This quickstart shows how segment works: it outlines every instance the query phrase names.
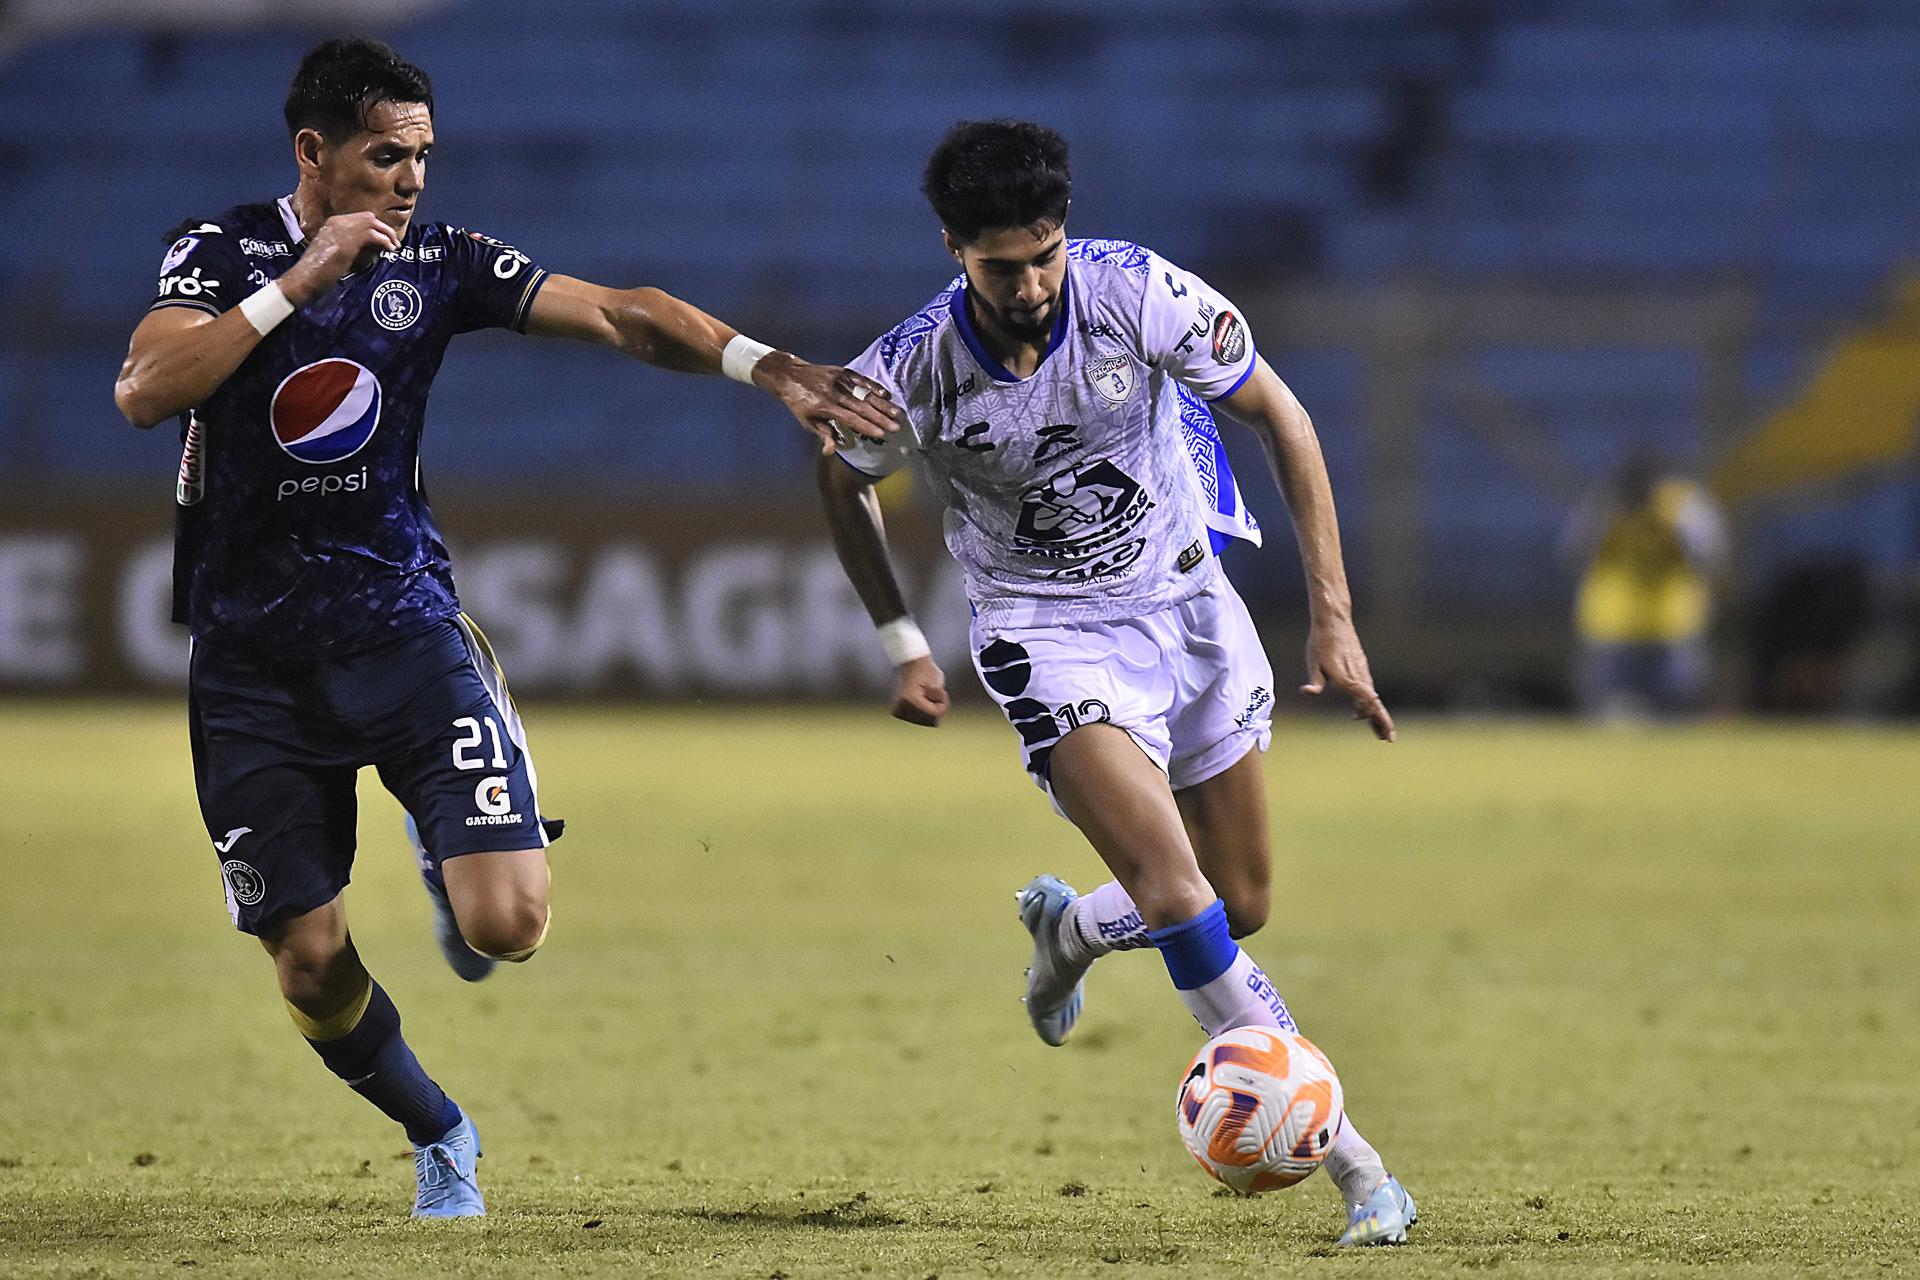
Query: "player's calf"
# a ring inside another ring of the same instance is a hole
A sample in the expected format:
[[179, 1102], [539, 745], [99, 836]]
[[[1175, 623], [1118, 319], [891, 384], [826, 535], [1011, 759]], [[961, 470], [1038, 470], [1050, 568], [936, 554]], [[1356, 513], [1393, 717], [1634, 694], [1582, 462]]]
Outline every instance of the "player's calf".
[[461, 1112], [425, 1072], [401, 1035], [400, 1015], [389, 996], [365, 971], [347, 933], [344, 910], [338, 899], [316, 910], [279, 922], [261, 937], [274, 961], [289, 1014], [299, 1031], [330, 1070], [390, 1118], [402, 1125], [415, 1145], [439, 1142], [458, 1124]]
[[1174, 795], [1201, 871], [1225, 907], [1231, 938], [1240, 939], [1257, 932], [1268, 920], [1271, 898], [1271, 863], [1268, 810], [1259, 753], [1250, 744], [1238, 760], [1217, 774], [1181, 788]]
[[1251, 891], [1235, 887], [1220, 891], [1220, 896], [1227, 917], [1230, 937], [1239, 940], [1259, 931], [1267, 922], [1270, 909], [1270, 896], [1265, 890]]

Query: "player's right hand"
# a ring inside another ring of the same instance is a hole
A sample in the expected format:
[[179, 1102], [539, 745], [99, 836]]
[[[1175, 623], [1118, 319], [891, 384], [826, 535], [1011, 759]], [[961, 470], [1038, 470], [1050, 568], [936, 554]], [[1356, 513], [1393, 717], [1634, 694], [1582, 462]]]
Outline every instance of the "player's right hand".
[[902, 425], [901, 411], [892, 404], [890, 393], [879, 383], [855, 371], [835, 366], [815, 365], [778, 350], [761, 359], [753, 371], [754, 382], [776, 395], [803, 426], [820, 440], [822, 455], [835, 452], [846, 431], [873, 440], [883, 440]]
[[944, 673], [931, 657], [922, 657], [900, 664], [896, 669], [896, 680], [892, 716], [908, 723], [928, 727], [937, 727], [950, 705], [949, 695], [944, 682]]
[[310, 239], [299, 261], [279, 278], [279, 284], [290, 302], [299, 307], [331, 289], [348, 274], [380, 252], [400, 249], [401, 237], [374, 213], [365, 211], [337, 215], [326, 220]]

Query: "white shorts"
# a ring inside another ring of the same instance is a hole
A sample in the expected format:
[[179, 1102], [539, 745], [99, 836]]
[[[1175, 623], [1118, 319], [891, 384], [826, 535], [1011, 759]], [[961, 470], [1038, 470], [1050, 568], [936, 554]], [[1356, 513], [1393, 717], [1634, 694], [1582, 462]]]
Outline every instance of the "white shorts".
[[1038, 785], [1048, 789], [1048, 759], [1060, 738], [1081, 725], [1105, 722], [1125, 730], [1165, 774], [1174, 790], [1189, 788], [1222, 772], [1255, 747], [1264, 751], [1270, 742], [1274, 676], [1247, 609], [1223, 574], [1212, 586], [1182, 604], [1137, 619], [988, 629], [975, 622], [972, 639], [975, 667], [983, 683], [1021, 737], [1024, 764]]

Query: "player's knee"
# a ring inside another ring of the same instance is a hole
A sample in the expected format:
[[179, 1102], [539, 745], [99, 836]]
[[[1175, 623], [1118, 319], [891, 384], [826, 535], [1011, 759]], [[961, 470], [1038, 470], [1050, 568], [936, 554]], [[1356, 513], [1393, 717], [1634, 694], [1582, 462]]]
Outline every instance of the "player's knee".
[[311, 1018], [329, 1015], [364, 986], [364, 972], [355, 954], [349, 949], [319, 945], [283, 946], [274, 956], [277, 979], [285, 1001]]
[[517, 962], [528, 960], [545, 941], [550, 925], [550, 911], [546, 902], [528, 895], [503, 902], [490, 904], [487, 908], [459, 921], [461, 932], [469, 947], [479, 954], [493, 959]]
[[1182, 869], [1161, 867], [1136, 876], [1127, 889], [1148, 928], [1164, 928], [1192, 919], [1208, 908], [1215, 897], [1213, 890], [1196, 870], [1190, 873]]

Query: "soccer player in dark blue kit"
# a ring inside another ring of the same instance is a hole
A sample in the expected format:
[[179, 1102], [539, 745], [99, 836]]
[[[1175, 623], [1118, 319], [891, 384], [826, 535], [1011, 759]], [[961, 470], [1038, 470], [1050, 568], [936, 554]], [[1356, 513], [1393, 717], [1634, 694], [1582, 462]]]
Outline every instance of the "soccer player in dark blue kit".
[[197, 790], [235, 925], [266, 945], [293, 1021], [332, 1071], [405, 1129], [416, 1150], [416, 1217], [479, 1216], [485, 1207], [474, 1177], [479, 1145], [472, 1123], [423, 1070], [401, 1035], [399, 1013], [356, 954], [342, 901], [355, 847], [357, 768], [370, 764], [410, 814], [453, 961], [526, 960], [543, 942], [549, 923], [547, 841], [522, 727], [485, 639], [459, 608], [446, 551], [419, 480], [418, 449], [427, 394], [450, 338], [488, 326], [594, 342], [668, 369], [727, 375], [770, 392], [829, 448], [837, 428], [877, 437], [894, 428], [884, 390], [857, 374], [778, 353], [657, 289], [616, 290], [544, 271], [512, 246], [445, 224], [414, 221], [434, 137], [429, 79], [378, 42], [339, 39], [316, 46], [301, 63], [284, 110], [300, 178], [292, 195], [184, 225], [164, 257], [154, 304], [135, 330], [115, 391], [119, 409], [138, 428], [180, 415], [184, 444], [177, 496], [175, 616], [192, 630], [188, 717]]

